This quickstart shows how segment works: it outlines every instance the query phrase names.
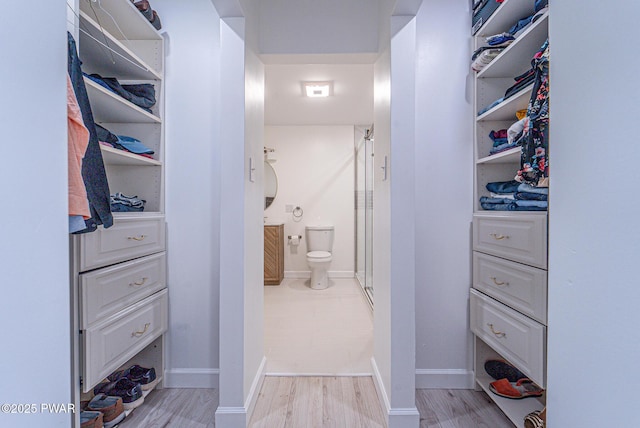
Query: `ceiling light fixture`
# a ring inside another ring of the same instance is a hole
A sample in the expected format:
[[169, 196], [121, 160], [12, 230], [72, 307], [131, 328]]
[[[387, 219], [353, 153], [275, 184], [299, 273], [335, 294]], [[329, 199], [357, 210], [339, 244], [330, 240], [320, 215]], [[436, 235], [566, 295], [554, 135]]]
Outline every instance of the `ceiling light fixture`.
[[308, 97], [329, 97], [331, 90], [331, 82], [303, 82], [304, 95]]

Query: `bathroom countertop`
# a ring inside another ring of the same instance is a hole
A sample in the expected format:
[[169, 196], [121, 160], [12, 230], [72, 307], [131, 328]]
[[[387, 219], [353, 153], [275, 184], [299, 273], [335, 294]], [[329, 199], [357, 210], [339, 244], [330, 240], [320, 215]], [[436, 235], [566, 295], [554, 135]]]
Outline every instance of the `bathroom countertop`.
[[279, 226], [285, 224], [282, 222], [268, 222], [263, 224], [265, 225], [263, 226]]

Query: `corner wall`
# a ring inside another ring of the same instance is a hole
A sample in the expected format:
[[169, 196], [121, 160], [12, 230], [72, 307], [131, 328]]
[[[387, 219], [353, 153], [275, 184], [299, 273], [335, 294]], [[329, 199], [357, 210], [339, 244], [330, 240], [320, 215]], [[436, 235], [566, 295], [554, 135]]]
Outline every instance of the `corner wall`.
[[[306, 225], [332, 224], [335, 229], [332, 261], [329, 270], [330, 276], [353, 278], [354, 271], [354, 126], [265, 126], [265, 145], [276, 150], [273, 155], [277, 161], [272, 164], [278, 180], [277, 195], [272, 205], [263, 212], [267, 223], [284, 223], [285, 243], [285, 276], [295, 278], [309, 277], [310, 273], [306, 258], [307, 244], [305, 229]], [[300, 206], [303, 210], [303, 216], [299, 221], [290, 213], [285, 212], [286, 205]], [[300, 235], [303, 237], [298, 246], [290, 245], [286, 237], [291, 235]]]
[[640, 5], [635, 1], [618, 2], [614, 5], [595, 2], [586, 7], [584, 2], [568, 0], [550, 2], [550, 176], [548, 322], [547, 420], [550, 427], [630, 427], [638, 425], [636, 390], [640, 377], [636, 368], [640, 353], [638, 264], [640, 252], [639, 202], [637, 197], [639, 145], [635, 118], [640, 116], [640, 85], [637, 78], [638, 62], [636, 42], [640, 37], [637, 21]]
[[471, 222], [473, 206], [473, 156], [472, 115], [470, 97], [473, 77], [470, 73], [470, 16], [467, 2], [424, 0], [417, 16], [416, 128], [415, 152], [416, 272], [416, 387], [421, 388], [473, 388], [473, 375], [471, 369], [471, 345], [468, 321], [468, 299], [471, 282]]
[[209, 0], [192, 0], [188, 8], [171, 0], [153, 0], [153, 6], [159, 13], [162, 19], [166, 53], [165, 106], [166, 172], [166, 217], [168, 232], [168, 279], [170, 320], [165, 385], [169, 387], [194, 388], [212, 388], [218, 386], [219, 361], [218, 357], [219, 343], [218, 318], [219, 278], [220, 166], [219, 151], [220, 22], [218, 14]]
[[0, 324], [2, 328], [2, 353], [0, 403], [19, 404], [34, 403], [37, 407], [35, 414], [14, 414], [0, 413], [0, 426], [17, 428], [44, 427], [69, 427], [72, 420], [72, 414], [41, 411], [40, 403], [67, 404], [71, 402], [71, 317], [69, 262], [66, 89], [67, 61], [67, 8], [63, 3], [40, 0], [28, 5], [38, 13], [27, 13], [22, 2], [2, 2], [0, 18], [0, 32], [4, 61], [0, 71], [0, 80], [4, 82], [0, 104], [0, 124], [3, 150], [0, 181], [5, 198], [0, 215], [0, 267], [1, 277]]

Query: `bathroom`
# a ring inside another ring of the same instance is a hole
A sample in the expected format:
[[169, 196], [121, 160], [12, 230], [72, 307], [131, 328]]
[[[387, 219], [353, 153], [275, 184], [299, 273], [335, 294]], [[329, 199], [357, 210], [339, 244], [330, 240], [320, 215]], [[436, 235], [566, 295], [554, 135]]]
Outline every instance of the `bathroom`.
[[[356, 266], [364, 266], [363, 257], [371, 251], [365, 248], [364, 207], [368, 206], [364, 200], [364, 169], [364, 145], [373, 146], [373, 139], [364, 139], [373, 122], [373, 65], [366, 55], [289, 55], [275, 58], [265, 66], [265, 125], [264, 134], [265, 156], [265, 194], [268, 198], [264, 214], [265, 226], [283, 224], [284, 278], [279, 285], [265, 285], [265, 351], [268, 374], [314, 374], [335, 375], [371, 374], [370, 359], [372, 355], [372, 295], [365, 293], [364, 287], [373, 285], [371, 276], [358, 275], [363, 281], [356, 280]], [[329, 226], [314, 233], [333, 237], [329, 259], [324, 258], [311, 269], [308, 256], [309, 226]], [[329, 97], [307, 97], [304, 82], [321, 82], [329, 84]], [[366, 218], [371, 227], [371, 215]]]

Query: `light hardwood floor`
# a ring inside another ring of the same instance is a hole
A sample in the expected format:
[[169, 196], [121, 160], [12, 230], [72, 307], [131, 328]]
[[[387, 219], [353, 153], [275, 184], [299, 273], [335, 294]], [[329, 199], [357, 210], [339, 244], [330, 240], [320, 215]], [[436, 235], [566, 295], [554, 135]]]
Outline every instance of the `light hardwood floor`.
[[[370, 428], [386, 426], [371, 377], [275, 377], [267, 376], [263, 385], [250, 424], [250, 428], [314, 428], [335, 427], [354, 428], [363, 427]], [[151, 393], [140, 408], [136, 409], [119, 427], [124, 428], [214, 428], [214, 413], [219, 401], [217, 391], [210, 389], [162, 389]], [[484, 392], [465, 390], [424, 390], [416, 390], [416, 404], [420, 414], [420, 428], [514, 428], [510, 422]]]

